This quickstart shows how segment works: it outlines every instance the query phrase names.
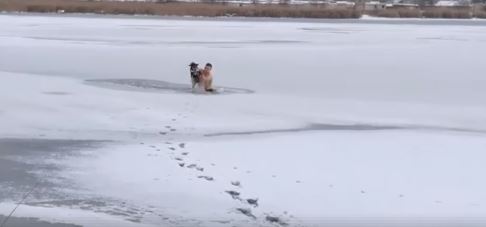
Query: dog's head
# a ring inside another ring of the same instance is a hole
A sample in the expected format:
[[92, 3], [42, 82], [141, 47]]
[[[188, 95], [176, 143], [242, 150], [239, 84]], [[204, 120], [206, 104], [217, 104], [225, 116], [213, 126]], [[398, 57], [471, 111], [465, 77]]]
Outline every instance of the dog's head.
[[191, 70], [192, 69], [196, 69], [198, 66], [198, 64], [194, 62], [192, 62], [189, 64]]

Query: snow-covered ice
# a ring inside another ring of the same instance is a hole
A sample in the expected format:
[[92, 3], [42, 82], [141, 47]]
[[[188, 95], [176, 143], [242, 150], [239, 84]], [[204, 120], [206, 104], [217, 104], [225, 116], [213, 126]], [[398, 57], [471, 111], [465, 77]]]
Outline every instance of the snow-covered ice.
[[[350, 20], [341, 22], [290, 20], [197, 20], [193, 19], [77, 16], [0, 15], [0, 206], [0, 224], [26, 193], [33, 190], [13, 214], [14, 218], [33, 217], [45, 222], [87, 226], [361, 226], [483, 226], [486, 222], [486, 183], [482, 180], [486, 169], [486, 88], [485, 66], [481, 57], [486, 47], [486, 23], [482, 21], [450, 21], [430, 22], [426, 20]], [[222, 88], [220, 94], [192, 93], [189, 87], [188, 63], [192, 61], [214, 64], [216, 86]]]

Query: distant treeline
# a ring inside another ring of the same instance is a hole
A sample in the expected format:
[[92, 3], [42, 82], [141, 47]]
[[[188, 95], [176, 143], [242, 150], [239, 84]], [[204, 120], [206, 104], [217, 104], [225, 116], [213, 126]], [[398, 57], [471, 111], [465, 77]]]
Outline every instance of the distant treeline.
[[364, 14], [382, 17], [427, 18], [486, 18], [486, 5], [479, 5], [463, 7], [411, 7], [395, 8], [397, 7], [375, 10], [366, 10], [363, 4], [356, 4], [352, 6], [335, 6], [331, 7], [325, 4], [307, 4], [303, 5], [275, 4], [258, 4], [218, 3], [219, 4], [205, 2], [201, 3], [177, 2], [170, 1], [164, 2], [128, 2], [106, 1], [82, 0], [0, 0], [0, 11], [17, 12], [73, 13], [119, 14], [125, 14], [132, 15], [136, 14], [149, 15], [182, 16], [205, 16], [209, 17], [226, 16], [255, 17], [278, 17], [301, 18], [359, 18]]
[[304, 18], [358, 18], [361, 16], [360, 12], [348, 7], [342, 7], [331, 9], [319, 6], [299, 5], [263, 4], [247, 4], [243, 5], [237, 4], [222, 4], [200, 3], [176, 2], [159, 3], [155, 2], [129, 2], [70, 0], [0, 0], [0, 11], [34, 12], [83, 13], [112, 14], [127, 14], [131, 15], [136, 14], [178, 16], [205, 16], [209, 17], [226, 16], [259, 17], [281, 17]]

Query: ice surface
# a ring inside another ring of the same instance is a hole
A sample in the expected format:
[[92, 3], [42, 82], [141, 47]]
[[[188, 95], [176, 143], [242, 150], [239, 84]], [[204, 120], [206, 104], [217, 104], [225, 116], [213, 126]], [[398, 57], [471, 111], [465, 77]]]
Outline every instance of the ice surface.
[[[342, 21], [338, 22], [286, 20], [272, 22], [145, 18], [127, 18], [79, 16], [0, 15], [0, 139], [0, 164], [14, 166], [0, 174], [0, 221], [32, 186], [37, 185], [33, 194], [13, 215], [18, 218], [33, 217], [52, 223], [71, 223], [86, 226], [268, 226], [279, 225], [302, 226], [480, 226], [486, 224], [486, 185], [483, 180], [486, 140], [486, 79], [483, 75], [486, 68], [481, 57], [486, 47], [486, 30], [477, 22], [404, 20]], [[222, 94], [204, 94], [190, 91], [187, 65], [192, 61], [214, 64], [216, 87], [224, 88]]]

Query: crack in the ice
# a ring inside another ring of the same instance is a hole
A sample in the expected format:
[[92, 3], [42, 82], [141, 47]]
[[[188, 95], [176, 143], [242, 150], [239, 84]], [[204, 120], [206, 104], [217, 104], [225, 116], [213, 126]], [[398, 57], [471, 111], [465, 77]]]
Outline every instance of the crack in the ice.
[[275, 129], [261, 130], [247, 131], [231, 132], [227, 132], [211, 133], [203, 135], [209, 137], [221, 136], [242, 135], [268, 134], [273, 133], [285, 133], [292, 132], [315, 131], [361, 131], [384, 130], [390, 130], [403, 129], [402, 127], [394, 126], [384, 126], [364, 124], [352, 124], [348, 125], [344, 124], [341, 125], [337, 124], [310, 124], [303, 127], [290, 128], [284, 129]]
[[384, 125], [362, 124], [328, 124], [314, 123], [301, 127], [281, 129], [254, 130], [246, 131], [220, 132], [204, 134], [205, 137], [229, 136], [242, 135], [272, 134], [277, 133], [291, 133], [295, 132], [316, 131], [373, 131], [396, 130], [410, 130], [433, 131], [447, 131], [454, 132], [473, 133], [486, 134], [486, 130], [474, 129], [451, 127], [430, 126], [412, 125]]

